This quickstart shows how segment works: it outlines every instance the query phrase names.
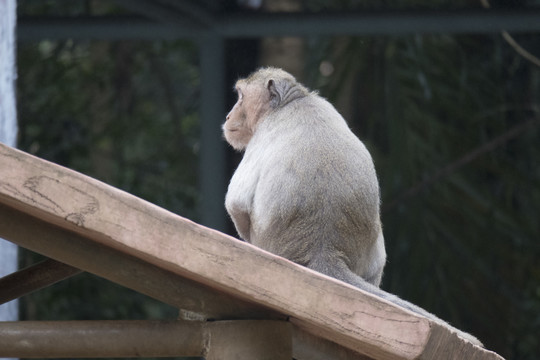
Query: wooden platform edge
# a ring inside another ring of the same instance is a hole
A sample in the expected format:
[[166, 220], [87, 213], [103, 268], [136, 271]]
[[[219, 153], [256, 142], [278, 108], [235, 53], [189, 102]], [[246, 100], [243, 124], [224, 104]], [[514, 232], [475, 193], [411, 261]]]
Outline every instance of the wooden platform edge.
[[[81, 243], [100, 247], [194, 282], [219, 292], [291, 317], [294, 324], [310, 333], [376, 359], [421, 359], [434, 334], [438, 336], [436, 354], [442, 354], [439, 350], [452, 348], [452, 341], [464, 342], [445, 328], [438, 328], [428, 320], [341, 282], [310, 270], [245, 243], [176, 215], [136, 197], [81, 174], [0, 144], [0, 203], [59, 228], [80, 235]], [[498, 359], [489, 352], [466, 342], [466, 347], [472, 347], [478, 359]], [[0, 237], [9, 225], [0, 221]], [[97, 263], [112, 260], [106, 257], [91, 259]], [[438, 358], [459, 359], [450, 355]], [[24, 240], [19, 239], [21, 246], [25, 246]]]

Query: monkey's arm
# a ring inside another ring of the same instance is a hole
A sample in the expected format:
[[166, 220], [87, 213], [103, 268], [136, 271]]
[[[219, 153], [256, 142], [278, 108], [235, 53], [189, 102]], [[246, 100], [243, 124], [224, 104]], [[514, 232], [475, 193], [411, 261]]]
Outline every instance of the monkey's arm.
[[247, 242], [251, 242], [250, 236], [251, 230], [250, 206], [252, 197], [252, 191], [249, 191], [251, 187], [246, 185], [245, 178], [244, 176], [235, 176], [231, 181], [226, 197], [225, 206], [230, 216], [241, 239]]
[[225, 199], [225, 206], [230, 216], [241, 239], [251, 243], [252, 221], [251, 222], [253, 200], [255, 195], [255, 190], [257, 187], [259, 176], [259, 170], [256, 161], [254, 165], [250, 160], [250, 154], [245, 154], [243, 159], [231, 179]]
[[235, 206], [231, 206], [227, 208], [232, 219], [236, 229], [241, 239], [247, 242], [250, 242], [250, 235], [251, 223], [249, 214]]

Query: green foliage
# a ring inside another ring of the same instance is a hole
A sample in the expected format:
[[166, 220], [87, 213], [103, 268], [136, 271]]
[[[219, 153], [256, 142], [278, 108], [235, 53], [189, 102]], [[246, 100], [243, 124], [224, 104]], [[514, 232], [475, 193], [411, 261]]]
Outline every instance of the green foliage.
[[[487, 346], [509, 359], [535, 360], [540, 351], [540, 241], [540, 175], [538, 138], [540, 130], [540, 71], [517, 54], [499, 35], [471, 36], [336, 37], [306, 38], [305, 81], [336, 105], [373, 154], [381, 183], [384, 229], [389, 257], [383, 287], [432, 311], [458, 327], [476, 334]], [[199, 77], [196, 46], [185, 42], [44, 42], [18, 46], [18, 103], [21, 149], [90, 175], [196, 221]], [[26, 297], [22, 318], [47, 320], [76, 319], [167, 318], [175, 316], [175, 310], [90, 275], [81, 275]], [[427, 8], [450, 9], [468, 6], [466, 1], [336, 1], [312, 0], [304, 4], [311, 11], [398, 8]], [[80, 15], [90, 11], [83, 4], [93, 4], [92, 13], [118, 14], [121, 10], [111, 2], [63, 2], [61, 7], [56, 1], [24, 2], [19, 5], [27, 14]], [[540, 51], [538, 34], [516, 36], [517, 41], [538, 56]], [[319, 69], [323, 60], [332, 66], [329, 75], [322, 75]], [[25, 253], [21, 263], [27, 265], [37, 260], [33, 254]]]
[[[76, 170], [120, 188], [177, 213], [196, 220], [197, 180], [198, 114], [199, 76], [197, 65], [196, 48], [191, 44], [182, 42], [168, 43], [153, 42], [149, 43], [63, 42], [42, 41], [36, 44], [21, 44], [18, 49], [18, 63], [19, 147], [36, 155]], [[176, 310], [134, 292], [88, 274], [83, 274], [24, 298], [23, 318], [46, 320], [80, 319], [176, 318]], [[25, 266], [35, 262], [38, 257], [25, 251], [22, 261]]]
[[[20, 147], [37, 155], [97, 178], [180, 214], [195, 218], [197, 153], [199, 76], [196, 64], [196, 49], [190, 44], [181, 42], [172, 44], [119, 42], [115, 43], [93, 42], [84, 43], [44, 41], [38, 44], [22, 45], [19, 49], [19, 87]], [[38, 62], [40, 66], [32, 66]]]
[[[459, 327], [474, 333], [491, 348], [512, 359], [534, 359], [540, 351], [540, 343], [536, 336], [540, 331], [540, 266], [539, 217], [540, 209], [540, 177], [538, 137], [540, 133], [540, 70], [523, 59], [497, 36], [456, 36], [439, 35], [393, 38], [339, 38], [308, 42], [311, 70], [324, 60], [333, 64], [335, 71], [330, 77], [318, 76], [309, 78], [346, 115], [352, 128], [366, 143], [374, 156], [381, 183], [383, 203], [383, 221], [389, 259], [382, 286], [432, 311]], [[521, 37], [528, 45], [532, 37]], [[530, 50], [540, 51], [537, 45]]]

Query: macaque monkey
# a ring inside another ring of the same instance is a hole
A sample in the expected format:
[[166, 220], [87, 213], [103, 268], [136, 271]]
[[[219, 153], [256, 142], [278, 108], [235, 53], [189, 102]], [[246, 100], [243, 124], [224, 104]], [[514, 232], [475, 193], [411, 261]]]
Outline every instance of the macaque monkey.
[[296, 81], [292, 75], [278, 68], [262, 68], [245, 79], [240, 80], [234, 85], [239, 99], [228, 115], [223, 126], [224, 138], [235, 149], [245, 153], [229, 184], [225, 205], [241, 238], [261, 248], [317, 271], [348, 283], [444, 325], [474, 344], [482, 345], [476, 338], [455, 328], [421, 308], [379, 288], [386, 259], [386, 254], [379, 213], [380, 203], [379, 186], [372, 158], [364, 145], [352, 132], [343, 118], [330, 103]]

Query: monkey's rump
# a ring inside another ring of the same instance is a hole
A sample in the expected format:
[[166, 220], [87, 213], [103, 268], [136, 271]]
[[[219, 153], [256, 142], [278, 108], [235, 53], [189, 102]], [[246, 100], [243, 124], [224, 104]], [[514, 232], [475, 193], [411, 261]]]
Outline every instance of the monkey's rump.
[[261, 122], [246, 149], [244, 158], [231, 182], [229, 190], [234, 189], [239, 174], [249, 169], [249, 176], [255, 182], [250, 207], [251, 220], [250, 241], [255, 245], [308, 267], [318, 256], [327, 252], [340, 256], [350, 269], [362, 276], [370, 266], [371, 248], [375, 246], [380, 231], [379, 212], [379, 189], [372, 159], [364, 145], [350, 130], [344, 120], [330, 104], [320, 97], [311, 95], [295, 101], [268, 116]]

